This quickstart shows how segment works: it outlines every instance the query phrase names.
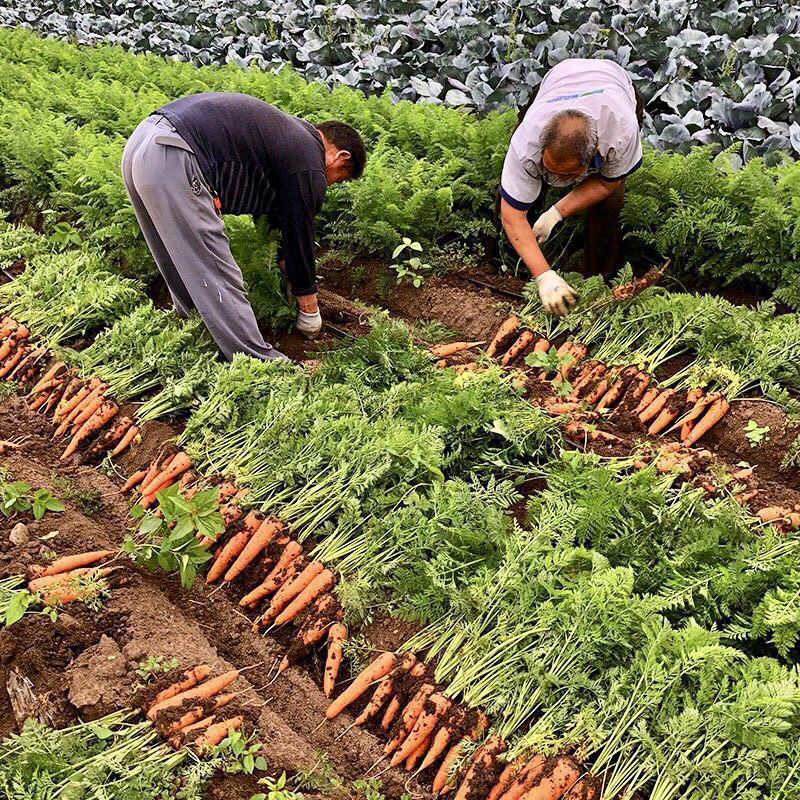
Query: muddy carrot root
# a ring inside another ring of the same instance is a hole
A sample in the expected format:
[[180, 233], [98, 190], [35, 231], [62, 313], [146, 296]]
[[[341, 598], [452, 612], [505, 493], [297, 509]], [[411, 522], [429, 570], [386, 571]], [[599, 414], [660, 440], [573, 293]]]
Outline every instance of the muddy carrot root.
[[104, 403], [103, 391], [98, 389], [96, 396], [89, 401], [83, 404], [79, 414], [72, 419], [68, 427], [74, 432], [82, 426]]
[[524, 794], [525, 800], [552, 800], [552, 798], [562, 798], [577, 781], [580, 777], [581, 771], [574, 760], [568, 756], [559, 756], [553, 769], [535, 777], [535, 784]]
[[651, 424], [648, 429], [648, 435], [657, 435], [663, 432], [679, 415], [679, 411], [673, 404], [668, 402], [667, 404]]
[[298, 574], [280, 588], [271, 601], [269, 609], [262, 615], [261, 624], [270, 624], [275, 620], [294, 598], [298, 596], [324, 569], [322, 562], [311, 562]]
[[77, 393], [75, 397], [64, 407], [58, 416], [60, 423], [54, 434], [56, 438], [65, 434], [72, 424], [75, 419], [81, 414], [87, 403], [92, 403], [99, 395], [99, 384], [92, 380], [89, 385]]
[[[170, 725], [166, 730], [166, 734], [168, 735], [187, 730], [196, 722], [202, 719], [207, 712], [203, 706], [196, 706]], [[213, 709], [215, 711], [219, 710], [227, 705], [235, 699], [236, 695], [232, 693], [227, 694], [219, 694], [214, 698]]]
[[688, 447], [695, 443], [723, 418], [730, 408], [728, 401], [723, 398], [720, 398], [712, 404], [701, 418], [696, 423], [684, 442]]
[[524, 354], [527, 349], [535, 340], [535, 335], [529, 331], [524, 331], [512, 344], [501, 360], [501, 365], [505, 367], [511, 365]]
[[186, 700], [202, 698], [208, 699], [218, 694], [237, 679], [239, 675], [239, 670], [230, 670], [217, 677], [213, 678], [186, 690], [182, 691], [152, 705], [147, 711], [147, 715], [152, 721], [161, 711], [179, 706]]
[[381, 680], [396, 666], [397, 658], [393, 653], [387, 652], [377, 657], [366, 669], [362, 671], [344, 692], [330, 704], [326, 712], [326, 718], [330, 720], [334, 718], [369, 689], [372, 684]]
[[633, 413], [638, 416], [654, 402], [661, 392], [660, 388], [652, 387], [646, 390], [642, 396]]
[[290, 580], [292, 576], [290, 572], [293, 564], [297, 565], [298, 559], [302, 557], [303, 547], [296, 542], [290, 541], [284, 549], [276, 565], [263, 582], [240, 600], [239, 606], [253, 606], [269, 595], [276, 591], [286, 580]]
[[0, 370], [0, 378], [5, 378], [20, 362], [25, 354], [26, 351], [23, 345], [20, 345], [11, 357], [5, 362]]
[[343, 646], [347, 636], [347, 628], [343, 623], [338, 623], [330, 627], [328, 652], [324, 672], [324, 692], [327, 697], [331, 697], [341, 665], [343, 653]]
[[421, 770], [428, 769], [445, 751], [452, 737], [452, 733], [445, 723], [436, 733], [420, 767]]
[[388, 731], [400, 711], [401, 705], [400, 697], [394, 696], [390, 701], [385, 710], [380, 726], [384, 731]]
[[[467, 740], [463, 739], [452, 746], [443, 760], [434, 778], [432, 786], [432, 790], [434, 794], [441, 794], [446, 788], [450, 780], [453, 769], [459, 758]], [[451, 783], [450, 789], [454, 788]]]
[[202, 736], [198, 737], [193, 743], [193, 747], [200, 753], [204, 753], [222, 742], [230, 733], [241, 728], [243, 721], [242, 716], [236, 716], [226, 720], [210, 725]]
[[610, 378], [608, 377], [608, 373], [603, 373], [597, 382], [593, 387], [589, 387], [586, 393], [581, 399], [590, 406], [594, 406], [608, 390], [610, 382]]
[[499, 736], [493, 736], [488, 739], [476, 752], [455, 797], [455, 800], [466, 800], [471, 794], [473, 781], [490, 771], [496, 762], [497, 756], [506, 750], [506, 744]]
[[141, 489], [143, 496], [154, 495], [161, 489], [170, 485], [178, 479], [181, 475], [192, 467], [192, 462], [184, 452], [180, 451], [174, 457], [167, 468], [154, 478], [145, 486]]
[[413, 770], [425, 754], [430, 746], [433, 737], [430, 735], [419, 744], [417, 748], [412, 754], [408, 756], [403, 766], [404, 769], [409, 772]]
[[95, 413], [87, 419], [74, 435], [72, 439], [62, 454], [59, 460], [64, 460], [73, 454], [82, 442], [100, 430], [111, 421], [118, 411], [118, 407], [115, 403], [108, 401], [102, 401]]
[[525, 765], [525, 757], [522, 756], [507, 764], [489, 793], [486, 800], [497, 800], [506, 793], [520, 773]]
[[430, 348], [431, 355], [436, 358], [446, 358], [456, 354], [485, 344], [485, 341], [479, 341], [463, 342], [456, 342], [436, 345]]
[[113, 428], [109, 429], [90, 449], [90, 454], [95, 455], [114, 447], [124, 436], [133, 424], [133, 420], [130, 417], [126, 416], [118, 420]]
[[626, 367], [614, 381], [606, 392], [600, 399], [595, 408], [598, 412], [610, 407], [620, 400], [624, 393], [630, 383], [639, 372], [636, 367]]
[[94, 565], [106, 558], [115, 555], [114, 551], [110, 550], [96, 550], [69, 556], [65, 556], [55, 560], [40, 573], [37, 577], [45, 577], [71, 571], [83, 567]]
[[576, 782], [572, 786], [563, 796], [563, 800], [597, 800], [599, 792], [595, 781], [590, 776], [585, 775]]
[[292, 621], [303, 611], [308, 608], [315, 599], [332, 588], [335, 582], [335, 576], [330, 570], [324, 569], [311, 580], [275, 619], [275, 624], [282, 625]]
[[220, 551], [208, 572], [206, 578], [206, 583], [212, 583], [222, 578], [228, 567], [242, 551], [253, 533], [245, 529], [232, 536]]
[[372, 697], [367, 705], [355, 720], [355, 724], [362, 725], [377, 714], [385, 702], [392, 694], [394, 685], [392, 678], [388, 676], [379, 683], [374, 692]]
[[66, 365], [61, 361], [56, 361], [45, 373], [32, 389], [29, 396], [31, 396], [41, 391], [44, 386], [52, 381], [62, 370], [66, 369]]
[[427, 700], [423, 702], [421, 711], [408, 735], [396, 751], [391, 762], [392, 766], [397, 766], [415, 753], [432, 735], [437, 725], [450, 708], [450, 701], [440, 693], [432, 693]]
[[235, 561], [224, 575], [224, 582], [230, 582], [239, 576], [272, 541], [282, 531], [282, 524], [274, 520], [263, 520], [253, 535]]
[[147, 473], [147, 469], [140, 469], [133, 473], [126, 481], [120, 491], [120, 493], [126, 493], [141, 483]]
[[396, 734], [386, 745], [383, 753], [390, 754], [396, 751], [405, 740], [413, 728], [422, 713], [426, 703], [433, 693], [435, 688], [432, 684], [423, 684], [417, 691], [402, 713], [399, 728]]
[[211, 668], [207, 665], [201, 664], [185, 671], [179, 680], [164, 689], [155, 696], [148, 704], [146, 710], [147, 710], [183, 692], [196, 686], [207, 678], [211, 673]]
[[675, 390], [671, 389], [666, 389], [659, 394], [652, 403], [643, 410], [639, 415], [639, 419], [642, 423], [646, 423], [657, 417], [664, 408], [667, 403], [675, 394]]
[[486, 352], [487, 356], [494, 357], [500, 352], [504, 351], [516, 335], [518, 329], [520, 324], [520, 320], [515, 315], [511, 315], [503, 322], [488, 346]]
[[519, 800], [524, 797], [545, 768], [547, 762], [545, 758], [534, 754], [520, 770], [510, 785], [498, 800]]
[[41, 577], [29, 581], [27, 589], [31, 592], [37, 592], [48, 587], [53, 585], [67, 583], [75, 579], [92, 571], [94, 567], [82, 567], [70, 571]]

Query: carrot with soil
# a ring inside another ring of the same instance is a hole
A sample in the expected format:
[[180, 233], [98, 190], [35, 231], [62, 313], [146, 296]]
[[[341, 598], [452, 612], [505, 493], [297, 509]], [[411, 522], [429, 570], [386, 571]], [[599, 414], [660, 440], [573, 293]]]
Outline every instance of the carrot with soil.
[[[332, 588], [335, 582], [335, 575], [329, 570], [323, 568], [308, 584], [275, 619], [275, 624], [280, 625], [293, 621], [300, 613], [308, 608], [315, 599]], [[333, 637], [333, 628], [329, 635]]]
[[361, 672], [344, 692], [330, 704], [325, 715], [328, 720], [333, 719], [368, 690], [370, 686], [385, 677], [395, 667], [397, 660], [396, 656], [390, 652], [386, 652], [377, 657], [366, 669]]
[[115, 403], [108, 401], [102, 402], [96, 411], [78, 430], [60, 457], [60, 460], [64, 460], [72, 455], [83, 441], [99, 431], [112, 420], [119, 410]]
[[44, 568], [31, 568], [35, 573], [35, 577], [43, 577], [55, 575], [83, 567], [94, 565], [106, 558], [115, 555], [115, 551], [109, 550], [96, 550], [63, 557], [55, 560], [48, 566]]
[[683, 442], [685, 445], [690, 446], [694, 444], [725, 416], [730, 408], [729, 402], [723, 398], [719, 398], [712, 404], [701, 418], [696, 423], [689, 434]]
[[327, 697], [331, 697], [341, 665], [343, 653], [343, 646], [348, 634], [347, 627], [341, 623], [337, 623], [331, 627], [329, 634], [329, 640], [328, 651], [324, 673], [324, 692]]
[[282, 524], [274, 520], [263, 520], [240, 554], [224, 575], [224, 582], [230, 582], [237, 578], [273, 540], [282, 530]]
[[299, 561], [304, 553], [301, 544], [291, 540], [286, 546], [274, 568], [260, 585], [244, 596], [238, 605], [251, 607], [257, 604], [264, 598], [276, 591], [296, 574], [299, 567]]
[[243, 721], [242, 716], [237, 716], [230, 719], [210, 725], [202, 736], [198, 737], [193, 743], [193, 747], [200, 753], [204, 753], [222, 742], [230, 733], [241, 728]]
[[436, 358], [445, 358], [485, 344], [485, 341], [476, 341], [468, 342], [463, 341], [436, 345], [430, 348], [431, 355]]
[[505, 351], [515, 337], [520, 325], [520, 321], [515, 315], [511, 315], [503, 322], [488, 346], [486, 352], [487, 356], [494, 357], [500, 352]]
[[211, 668], [206, 665], [202, 664], [185, 671], [180, 679], [157, 694], [148, 704], [146, 710], [185, 691], [194, 687], [202, 681], [206, 679], [211, 673]]
[[181, 705], [184, 701], [194, 699], [210, 699], [219, 693], [238, 678], [239, 670], [231, 670], [215, 678], [206, 681], [198, 686], [182, 691], [152, 705], [147, 711], [148, 718], [153, 719], [163, 710]]

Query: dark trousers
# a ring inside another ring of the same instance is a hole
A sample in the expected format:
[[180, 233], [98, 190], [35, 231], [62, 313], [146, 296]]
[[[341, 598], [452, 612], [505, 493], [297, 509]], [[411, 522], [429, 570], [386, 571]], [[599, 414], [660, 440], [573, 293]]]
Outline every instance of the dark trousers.
[[[623, 180], [614, 192], [602, 201], [587, 209], [583, 255], [583, 272], [587, 275], [600, 274], [606, 276], [613, 274], [623, 263], [624, 259], [621, 216], [625, 195], [625, 181]], [[530, 223], [534, 224], [539, 215], [545, 211], [545, 199], [548, 192], [543, 190], [527, 214]], [[636, 98], [636, 116], [640, 126], [643, 119], [643, 101], [638, 91], [634, 90]], [[536, 97], [536, 89], [525, 106], [519, 109], [517, 117], [518, 127]]]

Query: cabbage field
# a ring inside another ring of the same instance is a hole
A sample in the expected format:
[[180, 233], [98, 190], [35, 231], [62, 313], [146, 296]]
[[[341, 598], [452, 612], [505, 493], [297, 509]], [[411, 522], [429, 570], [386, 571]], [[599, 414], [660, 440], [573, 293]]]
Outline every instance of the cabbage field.
[[[20, 800], [169, 798], [243, 800], [454, 798], [458, 800], [800, 800], [800, 146], [796, 9], [773, 4], [504, 2], [189, 4], [160, 3], [11, 2], [0, 13], [0, 256], [0, 796]], [[331, 188], [317, 223], [323, 335], [311, 343], [289, 329], [294, 318], [277, 265], [278, 241], [262, 222], [228, 216], [226, 228], [260, 323], [291, 362], [224, 361], [198, 316], [174, 313], [137, 226], [119, 174], [122, 148], [139, 121], [171, 99], [199, 91], [244, 91], [312, 121], [340, 117], [362, 132], [370, 153], [363, 179]], [[624, 218], [628, 263], [609, 279], [569, 272], [580, 260], [581, 220], [564, 226], [547, 251], [581, 296], [564, 318], [545, 314], [534, 286], [521, 280], [492, 214], [495, 191], [518, 104], [551, 64], [574, 54], [610, 56], [625, 64], [647, 92], [647, 142], [643, 167], [628, 180]], [[420, 255], [412, 281], [393, 264], [405, 236]]]

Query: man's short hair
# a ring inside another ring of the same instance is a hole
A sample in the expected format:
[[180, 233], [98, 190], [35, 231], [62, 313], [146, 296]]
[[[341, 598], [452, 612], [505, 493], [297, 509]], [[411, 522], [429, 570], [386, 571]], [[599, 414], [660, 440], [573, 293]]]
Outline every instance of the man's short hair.
[[366, 161], [366, 149], [362, 137], [354, 128], [340, 121], [331, 120], [320, 123], [315, 126], [336, 148], [346, 151], [350, 154], [352, 167], [352, 179], [358, 179], [363, 173]]
[[562, 162], [576, 158], [581, 166], [589, 165], [597, 150], [598, 140], [596, 125], [593, 119], [583, 111], [567, 109], [557, 113], [547, 122], [542, 131], [540, 145], [542, 151], [547, 149], [556, 161]]

